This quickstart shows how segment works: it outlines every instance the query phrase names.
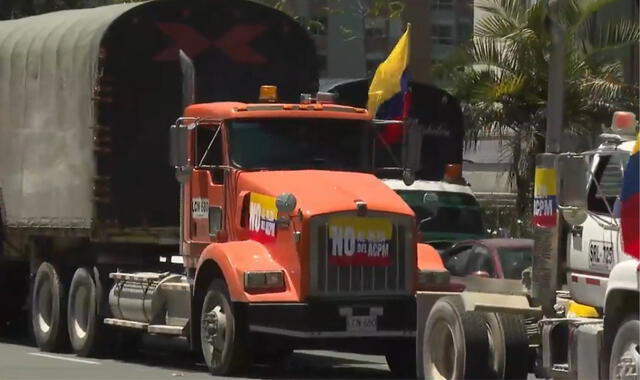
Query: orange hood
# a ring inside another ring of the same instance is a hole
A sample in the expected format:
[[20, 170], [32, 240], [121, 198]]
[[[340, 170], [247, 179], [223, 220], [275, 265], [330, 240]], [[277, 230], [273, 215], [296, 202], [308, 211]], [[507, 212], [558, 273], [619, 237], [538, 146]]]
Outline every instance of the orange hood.
[[322, 214], [339, 211], [356, 211], [355, 200], [365, 201], [369, 211], [381, 211], [414, 216], [413, 212], [395, 192], [373, 175], [360, 173], [316, 170], [297, 170], [295, 171], [276, 171], [242, 172], [239, 176], [239, 187], [241, 191], [250, 191], [272, 196], [276, 196], [284, 192], [291, 192], [297, 198], [297, 205], [305, 214], [310, 215]]

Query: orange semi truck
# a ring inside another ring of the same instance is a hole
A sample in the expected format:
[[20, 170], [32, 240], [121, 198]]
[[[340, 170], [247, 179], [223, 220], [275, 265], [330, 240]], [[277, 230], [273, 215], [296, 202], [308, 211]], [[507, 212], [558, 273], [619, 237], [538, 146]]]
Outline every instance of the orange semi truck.
[[[0, 261], [0, 289], [5, 320], [28, 310], [36, 343], [47, 352], [69, 345], [79, 356], [92, 356], [111, 346], [114, 336], [136, 337], [146, 333], [183, 337], [202, 353], [212, 374], [232, 374], [243, 370], [251, 357], [272, 360], [296, 347], [319, 347], [386, 354], [391, 369], [398, 375], [415, 374], [415, 291], [419, 278], [429, 278], [428, 270], [444, 271], [436, 251], [417, 242], [414, 214], [401, 198], [371, 174], [379, 133], [364, 109], [334, 105], [326, 94], [308, 95], [318, 90], [314, 44], [301, 27], [285, 15], [249, 1], [178, 1], [168, 0], [62, 12], [0, 23], [0, 69], [0, 151], [0, 185], [5, 233]], [[419, 151], [416, 126], [408, 126], [405, 160], [410, 167]], [[165, 164], [169, 151], [172, 166]]]

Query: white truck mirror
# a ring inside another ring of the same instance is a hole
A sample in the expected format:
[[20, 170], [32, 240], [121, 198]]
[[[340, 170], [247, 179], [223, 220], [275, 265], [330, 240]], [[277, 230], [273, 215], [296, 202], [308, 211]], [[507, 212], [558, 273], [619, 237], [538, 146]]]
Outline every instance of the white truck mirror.
[[558, 162], [558, 176], [557, 180], [558, 186], [558, 206], [564, 219], [571, 225], [578, 225], [583, 223], [587, 217], [587, 206], [589, 171], [589, 162], [586, 156], [574, 154], [560, 156]]

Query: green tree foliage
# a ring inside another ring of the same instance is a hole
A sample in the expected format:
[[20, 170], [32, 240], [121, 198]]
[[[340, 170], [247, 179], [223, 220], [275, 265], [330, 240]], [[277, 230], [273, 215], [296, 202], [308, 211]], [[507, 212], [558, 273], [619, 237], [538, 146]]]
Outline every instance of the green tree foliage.
[[[499, 137], [513, 156], [510, 177], [518, 192], [516, 207], [519, 215], [527, 215], [531, 207], [532, 186], [536, 154], [545, 151], [546, 109], [550, 44], [547, 1], [539, 1], [528, 7], [520, 0], [485, 0], [475, 5], [488, 13], [476, 26], [473, 40], [436, 69], [451, 83], [450, 91], [462, 101], [467, 121], [468, 141], [475, 142], [479, 134], [491, 134]], [[601, 126], [608, 125], [615, 110], [636, 110], [638, 106], [638, 89], [624, 84], [622, 63], [614, 59], [610, 51], [639, 42], [640, 30], [636, 20], [616, 20], [605, 25], [595, 25], [593, 15], [614, 0], [562, 0], [559, 21], [565, 33], [565, 87], [564, 128], [567, 133], [576, 136], [592, 136], [600, 131]]]

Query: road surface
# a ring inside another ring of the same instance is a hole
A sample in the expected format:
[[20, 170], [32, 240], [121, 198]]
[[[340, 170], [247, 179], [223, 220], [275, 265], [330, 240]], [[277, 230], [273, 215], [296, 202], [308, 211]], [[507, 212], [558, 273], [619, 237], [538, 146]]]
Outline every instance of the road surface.
[[[121, 380], [204, 379], [209, 380], [217, 378], [208, 375], [205, 364], [187, 350], [186, 343], [181, 341], [150, 337], [142, 346], [139, 351], [119, 359], [106, 359], [80, 358], [72, 354], [58, 353], [45, 353], [23, 341], [0, 339], [0, 380]], [[384, 357], [319, 351], [296, 351], [277, 368], [253, 366], [247, 376], [251, 379], [387, 379], [393, 378], [387, 367]]]

